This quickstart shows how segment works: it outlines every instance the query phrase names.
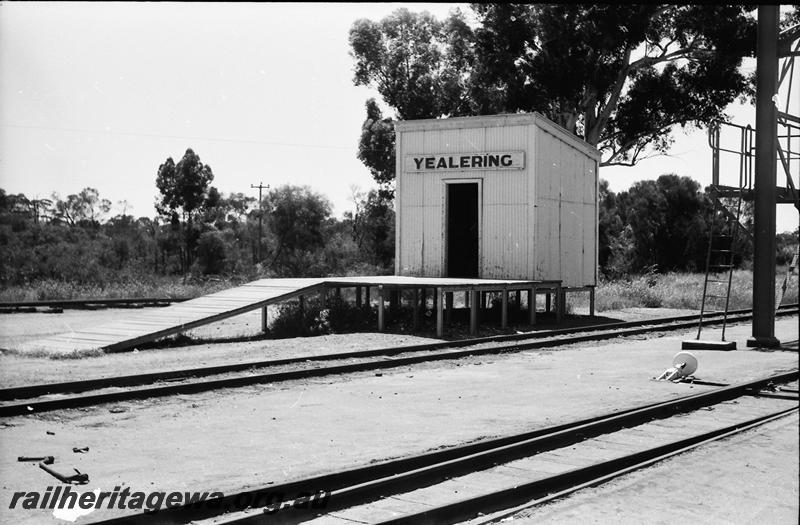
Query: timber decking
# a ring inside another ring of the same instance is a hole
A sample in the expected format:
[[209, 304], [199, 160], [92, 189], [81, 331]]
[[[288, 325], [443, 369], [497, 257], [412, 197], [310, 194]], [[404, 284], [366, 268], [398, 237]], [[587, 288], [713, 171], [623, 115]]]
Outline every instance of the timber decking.
[[375, 287], [389, 289], [418, 288], [439, 288], [443, 291], [468, 290], [521, 290], [561, 286], [559, 281], [534, 281], [442, 278], [421, 278], [401, 276], [363, 276], [358, 277], [301, 278], [291, 279], [261, 279], [248, 284], [154, 310], [129, 312], [122, 320], [53, 336], [21, 344], [19, 350], [26, 352], [39, 350], [65, 352], [99, 349], [110, 351], [129, 349], [137, 345], [182, 332], [192, 328], [218, 321], [270, 305], [331, 288], [354, 287]]

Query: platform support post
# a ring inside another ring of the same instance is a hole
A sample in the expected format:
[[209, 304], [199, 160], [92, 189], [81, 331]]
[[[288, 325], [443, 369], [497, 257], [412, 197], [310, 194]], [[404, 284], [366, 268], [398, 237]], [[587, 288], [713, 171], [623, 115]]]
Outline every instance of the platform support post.
[[505, 330], [508, 326], [508, 302], [509, 294], [507, 289], [503, 289], [501, 299], [501, 328]]
[[449, 327], [452, 322], [452, 315], [454, 300], [452, 291], [448, 291], [450, 292], [445, 292], [446, 303], [445, 320]]
[[536, 325], [536, 292], [535, 288], [529, 288], [528, 291], [529, 320], [530, 325]]
[[473, 335], [477, 334], [478, 324], [478, 318], [480, 307], [479, 296], [478, 298], [479, 292], [473, 289], [469, 291], [470, 301], [471, 306], [470, 309], [470, 334]]
[[337, 299], [341, 299], [341, 287], [336, 287], [335, 290], [335, 298]]
[[370, 307], [371, 307], [371, 297], [370, 293], [371, 291], [371, 287], [367, 286], [366, 286], [364, 292], [365, 290], [365, 304]]
[[469, 309], [471, 304], [470, 300], [471, 296], [471, 292], [469, 290], [465, 290], [464, 295], [464, 299], [465, 307]]
[[390, 311], [396, 311], [399, 305], [400, 291], [399, 289], [393, 289], [389, 291], [390, 299]]
[[433, 291], [433, 303], [432, 307], [434, 312], [438, 311], [438, 307], [440, 302], [441, 297], [440, 296], [440, 288], [434, 288]]
[[415, 288], [413, 290], [412, 319], [413, 327], [415, 331], [419, 329], [419, 311], [420, 307], [419, 300], [420, 296], [419, 289]]
[[781, 345], [775, 335], [775, 293], [777, 168], [776, 163], [777, 131], [777, 105], [773, 99], [778, 90], [778, 59], [777, 45], [779, 26], [779, 5], [758, 5], [756, 88], [756, 114], [755, 171], [753, 211], [754, 228], [753, 267], [753, 309], [752, 336], [746, 343], [748, 347], [759, 347], [774, 348]]
[[550, 312], [551, 310], [551, 295], [552, 294], [548, 293], [545, 296], [545, 312]]
[[385, 325], [384, 300], [384, 290], [382, 285], [378, 285], [378, 331], [384, 331]]
[[362, 305], [362, 288], [361, 286], [357, 286], [355, 291], [356, 295], [356, 305], [359, 309]]
[[595, 288], [593, 285], [590, 289], [589, 314], [592, 317], [596, 316], [595, 315]]
[[267, 306], [263, 306], [261, 310], [261, 329], [263, 333], [267, 333], [268, 329], [268, 313]]
[[556, 310], [556, 317], [557, 323], [562, 323], [563, 319], [566, 309], [566, 292], [563, 287], [559, 286], [557, 289], [557, 294], [556, 301], [557, 299]]
[[436, 304], [436, 331], [437, 337], [442, 337], [444, 332], [443, 328], [444, 314], [443, 310], [444, 304], [441, 287], [437, 287], [435, 290], [435, 296], [434, 301]]

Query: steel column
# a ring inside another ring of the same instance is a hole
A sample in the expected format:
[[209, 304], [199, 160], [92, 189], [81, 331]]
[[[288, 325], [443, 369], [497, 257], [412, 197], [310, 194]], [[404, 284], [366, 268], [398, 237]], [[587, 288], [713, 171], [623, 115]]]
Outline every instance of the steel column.
[[536, 325], [536, 289], [531, 287], [528, 291], [528, 299], [529, 321], [530, 325]]
[[479, 299], [479, 292], [476, 290], [471, 290], [468, 292], [470, 299], [470, 334], [475, 335], [478, 329], [478, 320], [480, 307], [481, 307]]
[[434, 300], [436, 308], [436, 331], [437, 337], [442, 338], [443, 334], [444, 318], [443, 320], [444, 315], [443, 308], [444, 307], [443, 292], [441, 287], [437, 287], [435, 290], [435, 300]]
[[449, 326], [452, 322], [452, 315], [454, 304], [454, 292], [445, 292], [446, 303], [445, 304], [446, 308], [445, 313], [445, 321]]
[[419, 329], [419, 324], [420, 296], [419, 289], [415, 288], [413, 290], [412, 321], [412, 326], [415, 331]]
[[509, 294], [507, 289], [502, 289], [501, 306], [501, 328], [506, 329], [508, 325], [508, 302]]
[[383, 285], [378, 285], [378, 330], [382, 332], [385, 327], [385, 317], [384, 310], [385, 306], [384, 301], [385, 301]]
[[775, 317], [776, 195], [777, 108], [773, 98], [778, 88], [777, 40], [779, 9], [777, 5], [760, 5], [758, 9], [758, 26], [756, 92], [756, 139], [754, 205], [753, 316], [752, 338], [747, 341], [747, 347], [776, 347], [780, 344], [774, 334]]

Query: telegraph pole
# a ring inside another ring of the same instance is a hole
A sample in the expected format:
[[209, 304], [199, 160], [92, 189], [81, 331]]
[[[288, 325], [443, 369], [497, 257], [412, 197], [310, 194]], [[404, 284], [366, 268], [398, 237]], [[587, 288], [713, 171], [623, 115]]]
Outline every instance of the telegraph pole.
[[259, 192], [259, 234], [257, 246], [257, 259], [260, 264], [262, 257], [261, 247], [263, 234], [262, 233], [262, 219], [263, 215], [262, 194], [262, 189], [268, 189], [271, 187], [268, 185], [264, 185], [261, 181], [258, 186], [251, 184], [251, 188], [258, 188]]

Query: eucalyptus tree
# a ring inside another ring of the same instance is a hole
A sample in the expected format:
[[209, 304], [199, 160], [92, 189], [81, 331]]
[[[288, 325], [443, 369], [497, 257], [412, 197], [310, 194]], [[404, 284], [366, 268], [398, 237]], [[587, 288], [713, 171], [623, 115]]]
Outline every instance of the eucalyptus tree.
[[372, 86], [395, 114], [387, 118], [376, 111], [377, 103], [367, 103], [367, 118], [362, 129], [359, 156], [380, 184], [394, 179], [394, 166], [388, 160], [394, 137], [387, 131], [393, 120], [538, 111], [599, 149], [603, 155], [601, 165], [632, 165], [648, 155], [667, 153], [672, 142], [671, 131], [677, 126], [704, 126], [714, 119], [728, 119], [724, 109], [735, 100], [752, 94], [752, 81], [741, 69], [743, 58], [754, 55], [756, 23], [752, 6], [739, 5], [517, 4], [472, 4], [472, 21], [458, 10], [441, 22], [427, 13], [416, 14], [402, 8], [380, 21], [357, 20], [350, 30], [351, 54], [355, 61], [354, 84]]

